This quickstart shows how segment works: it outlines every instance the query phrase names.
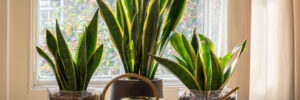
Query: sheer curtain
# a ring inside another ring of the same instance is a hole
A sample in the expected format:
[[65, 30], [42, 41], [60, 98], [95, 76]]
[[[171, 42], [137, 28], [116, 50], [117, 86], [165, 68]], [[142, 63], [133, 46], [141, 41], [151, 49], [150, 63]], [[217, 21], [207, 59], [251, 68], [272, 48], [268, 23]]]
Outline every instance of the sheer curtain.
[[251, 63], [250, 74], [251, 72], [250, 81], [250, 100], [299, 100], [300, 98], [295, 96], [299, 95], [299, 64], [299, 42], [299, 10], [299, 0], [252, 0], [252, 30], [251, 37], [252, 41], [251, 48]]

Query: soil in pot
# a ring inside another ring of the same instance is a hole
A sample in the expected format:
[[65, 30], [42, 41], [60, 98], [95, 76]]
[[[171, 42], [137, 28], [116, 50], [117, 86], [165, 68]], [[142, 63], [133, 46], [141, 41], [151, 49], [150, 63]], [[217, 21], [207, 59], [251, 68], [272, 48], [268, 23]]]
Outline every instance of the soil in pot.
[[89, 90], [87, 91], [63, 91], [56, 89], [48, 89], [48, 100], [99, 100], [100, 98], [100, 94], [101, 92], [96, 90], [94, 91]]
[[[121, 100], [122, 98], [131, 97], [141, 96], [154, 97], [154, 94], [152, 88], [147, 84], [144, 81], [140, 80], [133, 79], [131, 80], [125, 80], [121, 79], [114, 82], [111, 87], [111, 97], [110, 95], [111, 100]], [[153, 83], [157, 90], [160, 97], [161, 98], [163, 98], [163, 83], [161, 79], [155, 79], [150, 81]]]
[[[225, 89], [222, 91], [219, 90], [219, 91], [204, 92], [200, 91], [193, 91], [185, 90], [184, 93], [180, 93], [178, 99], [181, 100], [217, 100], [226, 95], [230, 90], [231, 89]], [[235, 92], [225, 99], [226, 100], [237, 100], [237, 93]]]

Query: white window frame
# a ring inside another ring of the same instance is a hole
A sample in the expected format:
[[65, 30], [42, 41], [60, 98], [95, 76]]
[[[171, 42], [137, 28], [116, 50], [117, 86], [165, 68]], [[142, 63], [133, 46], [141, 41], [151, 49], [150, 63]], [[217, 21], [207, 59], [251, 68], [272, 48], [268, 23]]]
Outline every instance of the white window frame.
[[[32, 76], [32, 88], [35, 89], [42, 89], [50, 87], [54, 87], [57, 86], [56, 81], [52, 80], [54, 81], [39, 80], [38, 77], [39, 72], [38, 65], [38, 61], [39, 56], [36, 52], [35, 47], [38, 43], [39, 25], [39, 10], [40, 12], [39, 1], [41, 0], [33, 0], [34, 7], [31, 9], [32, 13], [32, 18], [33, 18], [31, 23], [32, 27], [32, 33], [35, 33], [31, 35], [33, 39], [32, 43], [31, 44], [32, 47], [30, 48], [33, 48], [31, 56]], [[171, 77], [163, 80], [164, 87], [184, 87], [182, 83], [174, 76], [159, 76], [164, 78], [169, 77]], [[210, 34], [209, 34], [211, 30], [209, 27], [209, 10], [205, 10], [204, 13], [204, 20], [204, 33], [207, 33], [210, 37]], [[93, 80], [90, 82], [90, 86], [93, 87], [98, 87], [103, 88], [110, 78], [107, 79]], [[220, 47], [224, 49], [224, 50], [218, 50], [218, 54], [222, 53], [219, 51], [224, 51], [225, 49], [227, 46], [225, 39], [222, 39], [218, 42], [222, 41], [224, 41], [220, 43], [223, 43], [224, 47]], [[209, 9], [209, 0], [205, 0], [204, 9]], [[52, 10], [53, 8], [49, 7], [52, 5], [50, 4], [49, 4], [48, 10]], [[226, 32], [222, 35], [226, 36], [227, 33]], [[48, 0], [49, 2], [50, 3], [50, 0]], [[225, 11], [227, 10], [225, 9], [224, 9]], [[221, 28], [220, 31], [222, 30]]]
[[[0, 23], [0, 24], [4, 26], [4, 36], [0, 38], [0, 39], [5, 41], [0, 45], [2, 51], [2, 47], [7, 49], [2, 52], [7, 55], [1, 55], [1, 62], [7, 62], [7, 64], [1, 64], [1, 71], [4, 71], [4, 78], [0, 76], [1, 97], [7, 100], [46, 100], [47, 97], [45, 89], [41, 88], [34, 88], [33, 81], [32, 76], [34, 73], [35, 66], [31, 65], [37, 61], [35, 56], [32, 54], [36, 54], [34, 41], [37, 39], [33, 35], [38, 28], [38, 24], [33, 24], [38, 22], [34, 20], [37, 20], [36, 12], [32, 12], [38, 7], [37, 0], [1, 0], [1, 4], [1, 7], [6, 7], [6, 9], [0, 9], [1, 12], [7, 12], [0, 16], [7, 16], [5, 17], [0, 17], [2, 21], [2, 19], [7, 20], [7, 23]], [[236, 40], [234, 41], [228, 41], [228, 46], [230, 49], [239, 42], [245, 39], [247, 39], [250, 44], [250, 30], [251, 0], [245, 0], [237, 2], [238, 1], [230, 0], [228, 2], [228, 40]], [[250, 49], [249, 44], [245, 52], [243, 58], [239, 60], [238, 66], [239, 66], [234, 75], [229, 86], [240, 86], [241, 88], [239, 92], [239, 99], [243, 100], [247, 100], [249, 96], [249, 87], [250, 65], [250, 59], [249, 55], [250, 53]], [[164, 86], [164, 95], [166, 100], [176, 100], [177, 96], [177, 86]], [[2, 1], [6, 2], [2, 4]]]

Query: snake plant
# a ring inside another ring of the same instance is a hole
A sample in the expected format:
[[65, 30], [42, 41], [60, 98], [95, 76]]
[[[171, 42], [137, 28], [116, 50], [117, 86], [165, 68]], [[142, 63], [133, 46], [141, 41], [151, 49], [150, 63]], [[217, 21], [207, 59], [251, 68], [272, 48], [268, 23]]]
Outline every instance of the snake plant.
[[[236, 64], [238, 60], [245, 48], [246, 44], [246, 40], [238, 45], [230, 52], [223, 57], [218, 58], [215, 54], [215, 48], [213, 42], [208, 38], [200, 34], [196, 34], [195, 29], [190, 43], [184, 35], [177, 32], [174, 32], [170, 38], [170, 42], [172, 46], [175, 50], [179, 56], [174, 56], [177, 61], [172, 61], [167, 59], [156, 56], [152, 56], [156, 61], [162, 65], [182, 81], [185, 86], [190, 89], [195, 90], [209, 91], [214, 90], [223, 89], [225, 85], [228, 81], [235, 69]], [[235, 58], [231, 64], [228, 64], [234, 56]]]
[[52, 33], [52, 32], [47, 29], [46, 34], [46, 42], [48, 49], [52, 55], [54, 59], [54, 60], [50, 59], [52, 58], [46, 54], [41, 48], [37, 47], [36, 46], [37, 51], [41, 57], [45, 59], [49, 64], [55, 75], [56, 80], [60, 89], [60, 90], [77, 91], [82, 91], [87, 89], [90, 80], [93, 74], [97, 68], [101, 61], [103, 52], [103, 45], [100, 45], [97, 49], [96, 46], [97, 46], [98, 17], [99, 11], [97, 10], [93, 18], [86, 28], [85, 29], [85, 30], [81, 35], [76, 53], [74, 59], [73, 59], [69, 49], [58, 24], [56, 20], [56, 38]]
[[119, 54], [124, 67], [125, 73], [135, 73], [143, 76], [148, 78], [152, 80], [154, 78], [158, 65], [148, 54], [160, 56], [168, 41], [169, 36], [172, 30], [173, 31], [180, 20], [182, 16], [186, 4], [186, 0], [116, 0], [115, 13], [107, 5], [104, 0], [97, 0], [99, 6], [100, 12], [102, 18], [105, 22], [109, 30], [110, 35], [112, 42]]

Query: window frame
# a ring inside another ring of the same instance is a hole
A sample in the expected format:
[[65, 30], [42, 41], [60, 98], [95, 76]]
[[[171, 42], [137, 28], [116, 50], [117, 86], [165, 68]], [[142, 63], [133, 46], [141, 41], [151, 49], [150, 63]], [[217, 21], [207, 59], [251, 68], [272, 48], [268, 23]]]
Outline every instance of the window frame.
[[[34, 88], [41, 89], [39, 88], [55, 87], [56, 85], [56, 81], [54, 80], [49, 81], [43, 80], [38, 79], [39, 72], [38, 63], [40, 57], [37, 56], [40, 56], [36, 53], [35, 48], [35, 47], [38, 43], [39, 26], [40, 6], [40, 0], [32, 0], [32, 2], [34, 5], [32, 9], [31, 8], [32, 15], [31, 26], [32, 24], [31, 30], [33, 34], [31, 34], [31, 36], [33, 39], [32, 43], [31, 41], [31, 46], [33, 46], [29, 48], [33, 48], [35, 49], [31, 50], [32, 54], [30, 55], [33, 56], [29, 59], [33, 60], [31, 62], [32, 69], [31, 67], [32, 73], [32, 87]], [[181, 87], [184, 85], [174, 76], [158, 76], [158, 78], [172, 77], [173, 78], [168, 78], [163, 80], [163, 85], [166, 87]], [[209, 34], [211, 30], [209, 26], [210, 22], [209, 21], [210, 15], [208, 10], [204, 10], [204, 33], [207, 33], [210, 37], [210, 34]], [[108, 81], [112, 78], [108, 78], [108, 79], [92, 80], [91, 79], [90, 86], [103, 88]], [[224, 51], [223, 48], [224, 50], [227, 46], [226, 42], [224, 38], [223, 38], [219, 41], [223, 41], [221, 45], [225, 45], [221, 47], [223, 49], [218, 51], [219, 55], [220, 53], [223, 54], [223, 52], [219, 52], [220, 51]], [[204, 9], [209, 9], [209, 0], [204, 0]], [[227, 33], [225, 31], [224, 34], [221, 34], [226, 36]], [[223, 19], [219, 21], [221, 23]], [[51, 11], [51, 7], [49, 7]], [[47, 0], [50, 1], [52, 0]], [[51, 6], [51, 2], [50, 5]]]
[[[0, 37], [1, 40], [4, 40], [3, 45], [1, 43], [1, 48], [6, 48], [5, 55], [1, 56], [1, 61], [7, 62], [7, 64], [3, 64], [3, 66], [0, 66], [3, 70], [6, 78], [1, 79], [0, 83], [1, 87], [6, 87], [6, 89], [0, 91], [5, 93], [2, 94], [7, 94], [6, 100], [45, 100], [47, 95], [45, 89], [39, 88], [37, 86], [33, 86], [32, 76], [33, 72], [32, 60], [32, 54], [36, 54], [34, 47], [36, 46], [31, 44], [34, 39], [32, 36], [33, 30], [39, 26], [32, 25], [34, 19], [33, 15], [35, 14], [33, 10], [37, 5], [35, 0], [1, 0], [7, 3], [1, 3], [1, 7], [6, 7], [6, 9], [0, 9], [0, 11], [8, 11], [2, 16], [7, 16], [7, 18], [0, 17], [2, 19], [7, 20], [7, 23], [0, 23], [5, 25], [7, 29], [4, 34], [8, 37]], [[228, 45], [230, 50], [240, 41], [247, 39], [250, 44], [250, 35], [251, 11], [251, 0], [244, 0], [240, 1], [230, 0], [228, 2], [228, 21], [228, 40]], [[240, 86], [241, 88], [238, 94], [239, 99], [244, 100], [249, 100], [249, 92], [250, 60], [250, 45], [248, 46], [237, 66], [239, 66], [231, 80], [230, 86]], [[175, 100], [177, 97], [177, 91], [178, 87], [164, 87], [165, 97], [166, 100]], [[2, 6], [2, 4], [5, 5], [7, 6]], [[236, 41], [229, 41], [234, 40]]]
[[[31, 0], [32, 4], [33, 4], [31, 7], [31, 34], [32, 32], [31, 36], [32, 40], [30, 44], [31, 51], [30, 58], [30, 64], [31, 68], [30, 69], [32, 74], [31, 75], [32, 78], [31, 79], [32, 83], [31, 84], [33, 89], [45, 89], [49, 87], [57, 87], [57, 84], [55, 80], [47, 81], [38, 79], [39, 72], [38, 63], [39, 56], [35, 49], [35, 47], [38, 43], [39, 37], [38, 39], [39, 29], [39, 14], [40, 8], [39, 1], [41, 0]], [[173, 78], [165, 79], [164, 78], [163, 83], [164, 87], [183, 87], [183, 84], [174, 76], [175, 77], [169, 76], [162, 76], [165, 77], [171, 77]], [[114, 77], [106, 79], [94, 80], [92, 79], [90, 82], [90, 86], [93, 87], [95, 87], [104, 88], [106, 84], [109, 80], [107, 79], [111, 79]], [[49, 8], [51, 8], [50, 6]], [[121, 73], [123, 73], [122, 71]]]

